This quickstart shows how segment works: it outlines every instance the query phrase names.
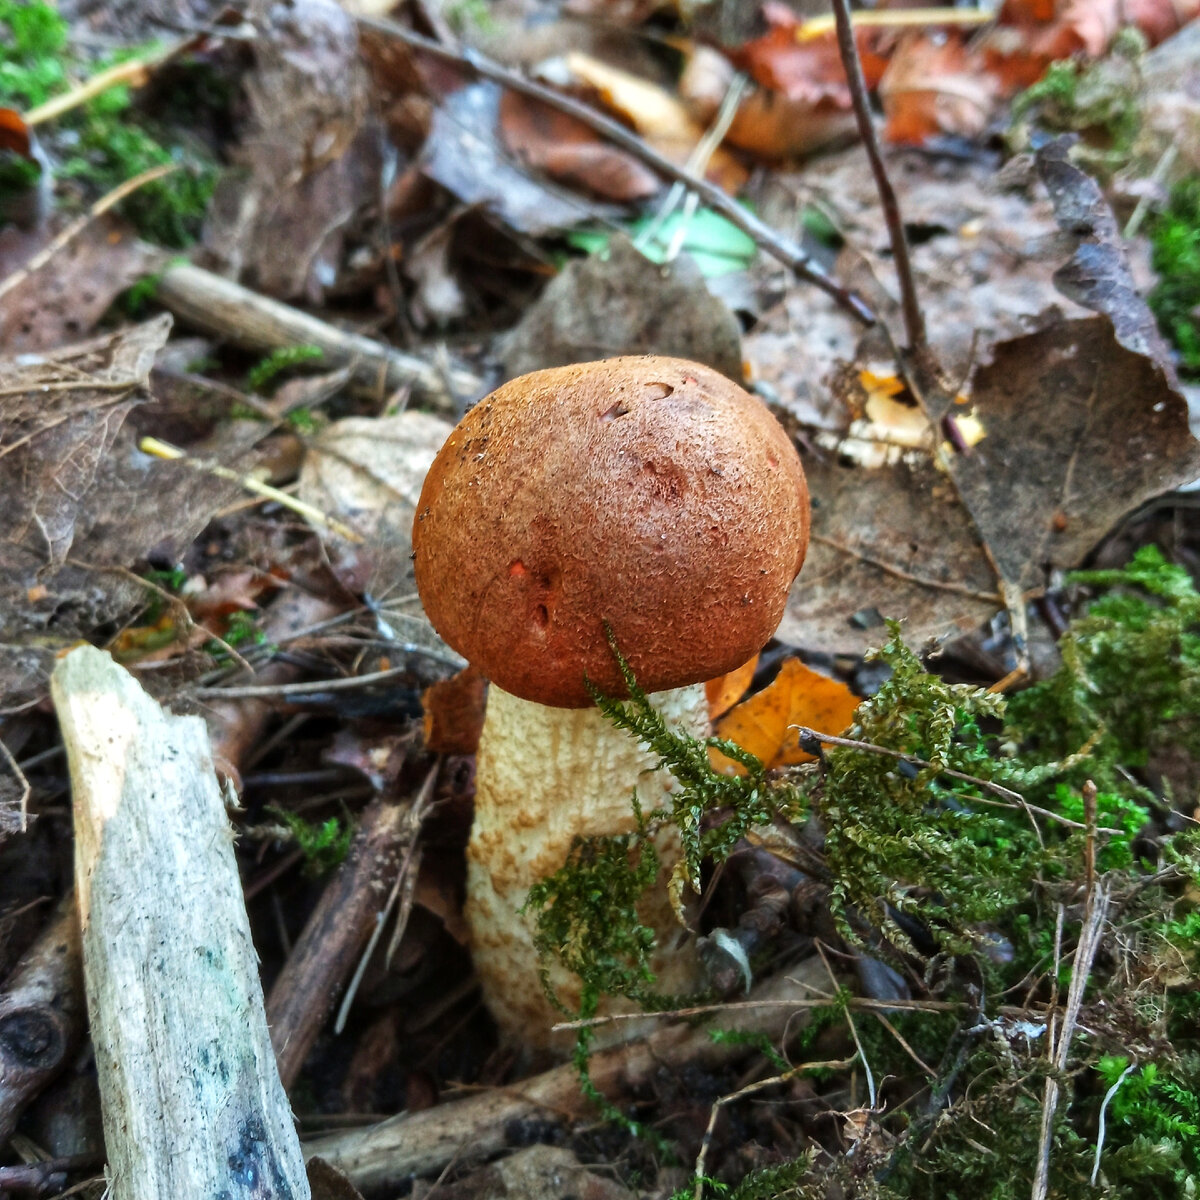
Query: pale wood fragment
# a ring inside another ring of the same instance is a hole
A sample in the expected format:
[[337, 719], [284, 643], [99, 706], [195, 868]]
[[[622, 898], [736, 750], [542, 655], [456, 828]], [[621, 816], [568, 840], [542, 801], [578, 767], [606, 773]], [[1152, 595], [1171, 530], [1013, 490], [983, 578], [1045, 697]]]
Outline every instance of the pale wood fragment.
[[266, 1025], [261, 987], [228, 823], [202, 719], [166, 714], [107, 653], [83, 646], [67, 655], [55, 669], [50, 685], [71, 769], [76, 843], [76, 890], [80, 915], [87, 1000], [101, 1095], [113, 1200], [177, 1200], [192, 1196], [222, 1200], [309, 1200], [310, 1194], [288, 1103], [277, 1072]]

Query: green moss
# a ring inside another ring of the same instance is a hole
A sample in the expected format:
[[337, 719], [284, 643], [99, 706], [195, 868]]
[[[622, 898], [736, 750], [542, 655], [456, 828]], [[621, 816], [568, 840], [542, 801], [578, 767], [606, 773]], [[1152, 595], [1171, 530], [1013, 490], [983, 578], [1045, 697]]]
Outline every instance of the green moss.
[[272, 807], [266, 810], [278, 818], [287, 828], [294, 838], [304, 858], [304, 872], [314, 878], [324, 876], [335, 869], [346, 857], [353, 835], [353, 826], [350, 820], [331, 817], [322, 822], [310, 822], [299, 815], [284, 809]]
[[[184, 247], [195, 241], [215, 183], [216, 167], [195, 149], [171, 144], [169, 138], [136, 116], [128, 87], [119, 86], [68, 112], [40, 133], [52, 139], [56, 179], [79, 181], [94, 199], [136, 175], [158, 166], [175, 165], [181, 169], [138, 189], [118, 207], [143, 236], [169, 247]], [[67, 90], [71, 79], [91, 74], [138, 54], [138, 49], [128, 49], [95, 63], [84, 64], [68, 48], [68, 25], [51, 6], [39, 0], [0, 0], [0, 104], [26, 111]], [[0, 177], [0, 201], [4, 187], [15, 189], [19, 182], [5, 176]]]
[[1200, 379], [1200, 318], [1196, 315], [1200, 302], [1200, 176], [1193, 176], [1174, 186], [1166, 210], [1151, 228], [1153, 265], [1161, 280], [1147, 298], [1163, 332], [1174, 344], [1179, 353], [1182, 373], [1190, 379]]
[[283, 374], [300, 366], [313, 363], [323, 358], [324, 353], [319, 346], [305, 344], [295, 346], [281, 347], [274, 349], [251, 368], [246, 377], [246, 387], [249, 392], [262, 393]]

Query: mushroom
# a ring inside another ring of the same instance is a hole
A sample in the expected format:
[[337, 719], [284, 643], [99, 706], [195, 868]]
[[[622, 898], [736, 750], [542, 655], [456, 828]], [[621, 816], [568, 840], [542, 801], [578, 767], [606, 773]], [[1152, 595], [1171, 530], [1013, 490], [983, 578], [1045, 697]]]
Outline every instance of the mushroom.
[[[425, 480], [413, 527], [415, 578], [427, 615], [442, 637], [492, 681], [477, 759], [475, 816], [468, 849], [467, 916], [484, 997], [505, 1036], [535, 1047], [551, 1047], [555, 1014], [540, 990], [530, 919], [520, 913], [531, 885], [562, 867], [575, 837], [629, 832], [635, 824], [629, 799], [635, 784], [644, 813], [663, 807], [677, 783], [627, 733], [614, 729], [593, 704], [585, 680], [612, 696], [628, 694], [606, 635], [606, 624], [637, 680], [670, 725], [699, 737], [708, 732], [704, 683], [746, 662], [774, 633], [807, 548], [810, 504], [800, 460], [788, 436], [762, 403], [713, 369], [682, 360], [645, 355], [538, 371], [507, 383], [472, 407], [441, 448]], [[664, 888], [656, 888], [640, 918], [659, 935], [653, 965], [659, 991], [694, 989], [698, 978], [693, 939], [674, 917]], [[679, 858], [677, 834], [671, 826], [657, 839], [664, 872]], [[552, 981], [569, 1004], [574, 980], [552, 973]]]

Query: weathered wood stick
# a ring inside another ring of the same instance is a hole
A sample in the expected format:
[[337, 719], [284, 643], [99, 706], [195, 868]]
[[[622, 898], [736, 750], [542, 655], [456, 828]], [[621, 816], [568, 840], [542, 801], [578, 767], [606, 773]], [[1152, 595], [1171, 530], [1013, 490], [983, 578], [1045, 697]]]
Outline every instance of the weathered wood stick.
[[375, 928], [397, 875], [403, 854], [416, 832], [410, 819], [412, 804], [376, 799], [365, 809], [347, 857], [327, 886], [269, 994], [265, 1007], [283, 1086], [290, 1088], [323, 1024], [332, 1011]]
[[239, 284], [194, 265], [184, 263], [168, 266], [159, 279], [155, 298], [187, 323], [252, 349], [265, 350], [304, 345], [319, 346], [331, 366], [351, 365], [356, 380], [363, 386], [388, 392], [410, 386], [420, 399], [447, 413], [482, 393], [484, 381], [465, 368], [449, 366], [444, 370], [432, 362], [365, 336], [343, 330], [301, 310], [247, 289]]
[[[575, 1066], [566, 1064], [503, 1089], [493, 1089], [414, 1113], [402, 1114], [367, 1128], [332, 1133], [304, 1143], [305, 1155], [318, 1155], [343, 1171], [355, 1186], [364, 1191], [398, 1188], [409, 1176], [437, 1173], [455, 1158], [480, 1159], [505, 1150], [510, 1124], [532, 1118], [550, 1120], [594, 1115], [594, 1107], [582, 1094]], [[789, 1027], [799, 1029], [808, 1015], [789, 1006], [786, 1001], [825, 993], [834, 986], [820, 960], [811, 959], [756, 989], [751, 999], [768, 1002], [763, 1007], [718, 1014], [702, 1024], [668, 1021], [644, 1039], [597, 1052], [590, 1060], [591, 1080], [611, 1100], [649, 1082], [658, 1070], [690, 1064], [708, 1069], [747, 1052], [746, 1046], [711, 1040], [710, 1030], [732, 1027], [777, 1038]]]
[[0, 1144], [7, 1143], [26, 1105], [59, 1073], [76, 1051], [83, 1038], [85, 1019], [78, 922], [73, 892], [60, 903], [54, 915], [15, 968], [0, 994]]
[[53, 671], [51, 690], [67, 751], [73, 792], [76, 876], [87, 1000], [101, 1096], [113, 1200], [178, 1200], [185, 1196], [230, 1200], [309, 1200], [310, 1195], [292, 1119], [270, 1046], [257, 967], [230, 832], [202, 720], [167, 714], [103, 651], [83, 646], [67, 655]]

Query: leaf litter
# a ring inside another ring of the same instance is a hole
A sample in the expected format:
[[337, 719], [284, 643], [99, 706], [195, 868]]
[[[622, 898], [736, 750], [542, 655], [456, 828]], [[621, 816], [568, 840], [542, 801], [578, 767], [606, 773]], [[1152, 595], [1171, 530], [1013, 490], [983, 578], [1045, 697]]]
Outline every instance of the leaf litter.
[[[701, 359], [758, 387], [800, 444], [814, 500], [814, 540], [774, 647], [708, 689], [717, 734], [828, 789], [813, 802], [830, 840], [777, 817], [719, 862], [706, 925], [734, 964], [810, 949], [814, 936], [851, 962], [870, 999], [939, 995], [970, 955], [917, 958], [921, 936], [950, 936], [909, 916], [933, 892], [968, 898], [971, 874], [996, 849], [982, 835], [935, 885], [889, 875], [848, 904], [822, 872], [878, 835], [939, 864], [949, 825], [906, 826], [905, 802], [940, 821], [1034, 779], [985, 779], [978, 721], [997, 720], [999, 701], [922, 674], [885, 620], [901, 616], [908, 643], [966, 635], [1014, 646], [995, 615], [1057, 588], [1132, 511], [1200, 477], [1200, 458], [1172, 358], [1142, 297], [1151, 274], [1108, 202], [1160, 194], [1176, 168], [1162, 141], [1178, 136], [1180, 162], [1193, 162], [1191, 60], [1172, 60], [1170, 40], [1142, 62], [1178, 81], [1170, 96], [1146, 97], [1147, 120], [1107, 195], [1061, 139], [1007, 157], [994, 136], [1004, 101], [1061, 53], [1103, 54], [1118, 13], [1109, 3], [1008, 4], [990, 30], [860, 28], [857, 40], [879, 102], [937, 372], [902, 354], [836, 296], [799, 284], [761, 251], [695, 219], [696, 203], [636, 215], [626, 203], [664, 194], [653, 160], [609, 145], [586, 123], [472, 74], [469, 53], [454, 69], [366, 38], [376, 92], [369, 95], [351, 10], [309, 0], [285, 10], [252, 9], [257, 40], [247, 53], [213, 60], [245, 97], [201, 253], [263, 294], [324, 306], [324, 315], [419, 347], [450, 381], [464, 359], [493, 379], [583, 357], [662, 351]], [[80, 637], [121, 647], [154, 686], [235, 712], [268, 765], [231, 763], [250, 791], [339, 821], [367, 795], [408, 796], [429, 747], [446, 755], [397, 959], [364, 977], [370, 1025], [360, 1041], [315, 1044], [310, 1078], [360, 1111], [434, 1104], [439, 1081], [502, 1077], [471, 995], [460, 903], [462, 852], [485, 686], [438, 641], [415, 601], [408, 534], [422, 478], [449, 425], [342, 371], [244, 392], [256, 365], [222, 342], [168, 343], [168, 317], [132, 324], [109, 303], [157, 255], [107, 218], [24, 282], [1, 320], [11, 357], [0, 363], [0, 490], [12, 500], [0, 546], [0, 736], [21, 747], [47, 744], [38, 705], [55, 652]], [[688, 161], [739, 65], [754, 78], [712, 165], [726, 187], [743, 185], [770, 226], [795, 231], [818, 263], [899, 327], [891, 245], [861, 148], [824, 154], [801, 169], [779, 161], [853, 134], [849, 92], [831, 34], [768, 5], [768, 31], [704, 14], [730, 37], [724, 52], [681, 41], [624, 64], [593, 54], [603, 38], [581, 39], [566, 89], [604, 104], [675, 161]], [[779, 1143], [733, 1151], [710, 1103], [731, 1076], [689, 1095], [660, 1071], [655, 1089], [682, 1147], [720, 1146], [726, 1181], [776, 1158], [837, 1173], [846, 1165], [788, 1115], [759, 1136]], [[884, 1161], [899, 1134], [849, 1090], [785, 1072], [796, 1104], [839, 1113], [861, 1160]], [[308, 900], [266, 840], [244, 859], [251, 890], [271, 889], [281, 945], [266, 937], [268, 971], [277, 968]], [[870, 1073], [888, 1055], [852, 1018], [854, 996], [816, 1030]], [[706, 93], [637, 73], [648, 59], [676, 54], [694, 64], [716, 54]], [[282, 488], [266, 504], [197, 469], [211, 459], [245, 474], [256, 461]], [[1141, 775], [1134, 794], [1101, 797], [1100, 828], [1149, 828]], [[1163, 40], [1192, 10], [1148, 2], [1128, 11], [1150, 42]], [[884, 642], [884, 671], [851, 675], [896, 706], [863, 704], [843, 680], [855, 655]], [[419, 3], [416, 20], [446, 43], [476, 18]], [[1015, 953], [992, 914], [970, 928], [970, 954]], [[159, 462], [139, 453], [138, 437], [170, 431], [188, 448], [186, 461]], [[1095, 830], [1074, 783], [1040, 815]], [[12, 834], [20, 777], [0, 767], [0, 833]], [[637, 24], [659, 5], [602, 5], [606, 19]], [[1066, 708], [1096, 693], [1077, 681], [1041, 701]], [[925, 740], [890, 743], [892, 713], [903, 712]], [[555, 1171], [606, 1153], [599, 1140], [565, 1151]], [[852, 737], [846, 745], [799, 743], [797, 725]], [[1168, 609], [1182, 594], [1145, 566], [1142, 574]], [[8, 232], [15, 266], [46, 242]], [[620, 1143], [625, 1166], [657, 1170], [635, 1143]], [[745, 1196], [793, 1194], [784, 1176]], [[1116, 1027], [1098, 1007], [1089, 1015], [1108, 1038]], [[1024, 1167], [1028, 1144], [996, 1159]], [[879, 771], [847, 764], [878, 750]], [[325, 519], [314, 524], [287, 506], [294, 500]], [[451, 1194], [486, 1181], [466, 1170]], [[332, 792], [314, 796], [306, 781], [328, 778]], [[347, 789], [338, 763], [367, 780]], [[204, 630], [173, 620], [180, 604]], [[98, 325], [103, 337], [61, 348]], [[934, 1164], [941, 1123], [927, 1130]], [[945, 797], [948, 777], [972, 786]]]

